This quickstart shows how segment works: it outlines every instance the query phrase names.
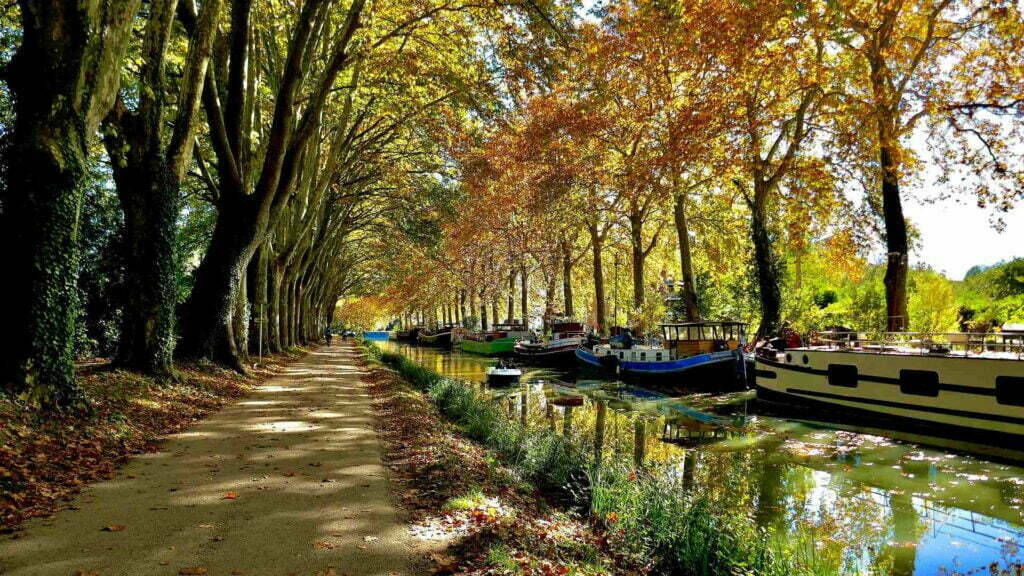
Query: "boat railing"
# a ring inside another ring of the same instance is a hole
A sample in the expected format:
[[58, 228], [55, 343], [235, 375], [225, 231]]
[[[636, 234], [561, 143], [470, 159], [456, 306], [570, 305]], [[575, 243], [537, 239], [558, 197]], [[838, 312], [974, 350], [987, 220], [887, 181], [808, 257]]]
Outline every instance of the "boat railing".
[[991, 355], [995, 357], [1013, 357], [1024, 360], [1024, 337], [1018, 334], [991, 332], [980, 333], [960, 332], [817, 332], [808, 335], [806, 342], [812, 346], [838, 349], [871, 350], [928, 355], [960, 355], [967, 356]]

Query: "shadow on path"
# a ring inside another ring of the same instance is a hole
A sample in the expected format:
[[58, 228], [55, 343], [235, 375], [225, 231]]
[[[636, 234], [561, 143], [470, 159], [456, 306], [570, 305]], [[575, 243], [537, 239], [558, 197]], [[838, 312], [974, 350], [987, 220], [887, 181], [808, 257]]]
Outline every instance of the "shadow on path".
[[390, 502], [379, 442], [375, 433], [370, 397], [359, 384], [358, 352], [350, 346], [331, 346], [310, 353], [236, 403], [185, 432], [169, 437], [159, 452], [139, 456], [126, 465], [114, 479], [88, 487], [54, 518], [30, 520], [20, 538], [0, 541], [0, 574], [7, 576], [49, 575], [66, 576], [94, 571], [100, 576], [133, 575], [176, 575], [184, 568], [202, 567], [211, 575], [314, 575], [334, 569], [339, 576], [413, 574], [416, 555], [408, 529]]

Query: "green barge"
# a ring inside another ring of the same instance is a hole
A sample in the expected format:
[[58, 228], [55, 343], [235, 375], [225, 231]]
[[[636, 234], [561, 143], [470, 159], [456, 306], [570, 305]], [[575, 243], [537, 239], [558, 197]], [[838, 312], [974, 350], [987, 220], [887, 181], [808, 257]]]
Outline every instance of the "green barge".
[[463, 352], [486, 356], [512, 355], [516, 341], [528, 337], [529, 333], [522, 324], [497, 324], [491, 332], [475, 334], [460, 341], [459, 347]]

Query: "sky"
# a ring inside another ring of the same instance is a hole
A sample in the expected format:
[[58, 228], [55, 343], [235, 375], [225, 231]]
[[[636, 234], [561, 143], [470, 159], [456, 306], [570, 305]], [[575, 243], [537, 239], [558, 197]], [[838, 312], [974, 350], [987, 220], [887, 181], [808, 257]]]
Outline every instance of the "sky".
[[932, 203], [923, 203], [910, 197], [905, 197], [904, 209], [906, 217], [919, 229], [921, 236], [920, 247], [911, 256], [911, 264], [924, 263], [954, 280], [962, 279], [967, 270], [976, 264], [987, 265], [1018, 257], [1024, 257], [1024, 206], [1018, 205], [1009, 213], [1002, 215], [1007, 228], [1002, 232], [995, 231], [990, 222], [991, 210], [979, 208], [968, 201], [958, 203], [954, 200]]

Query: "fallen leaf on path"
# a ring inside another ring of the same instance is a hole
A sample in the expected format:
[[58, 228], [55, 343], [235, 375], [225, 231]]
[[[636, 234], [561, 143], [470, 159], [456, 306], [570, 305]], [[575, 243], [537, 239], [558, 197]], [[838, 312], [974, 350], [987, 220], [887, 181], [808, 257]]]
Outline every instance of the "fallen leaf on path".
[[364, 536], [363, 539], [364, 542], [371, 542], [379, 540], [379, 538], [375, 536]]
[[234, 500], [239, 498], [239, 494], [235, 492], [229, 492], [224, 495], [222, 499], [225, 499]]
[[125, 530], [125, 525], [117, 524], [112, 524], [102, 528], [102, 531], [113, 532], [119, 532]]
[[207, 569], [203, 566], [195, 566], [193, 567], [185, 567], [181, 568], [178, 572], [179, 576], [204, 576], [208, 574]]
[[283, 473], [285, 474], [282, 474], [286, 477], [293, 477], [295, 474], [295, 472], [290, 470]]
[[98, 572], [94, 570], [87, 571], [79, 569], [75, 571], [74, 576], [99, 576]]
[[328, 550], [333, 549], [337, 546], [335, 544], [325, 541], [316, 541], [314, 545], [315, 548]]

